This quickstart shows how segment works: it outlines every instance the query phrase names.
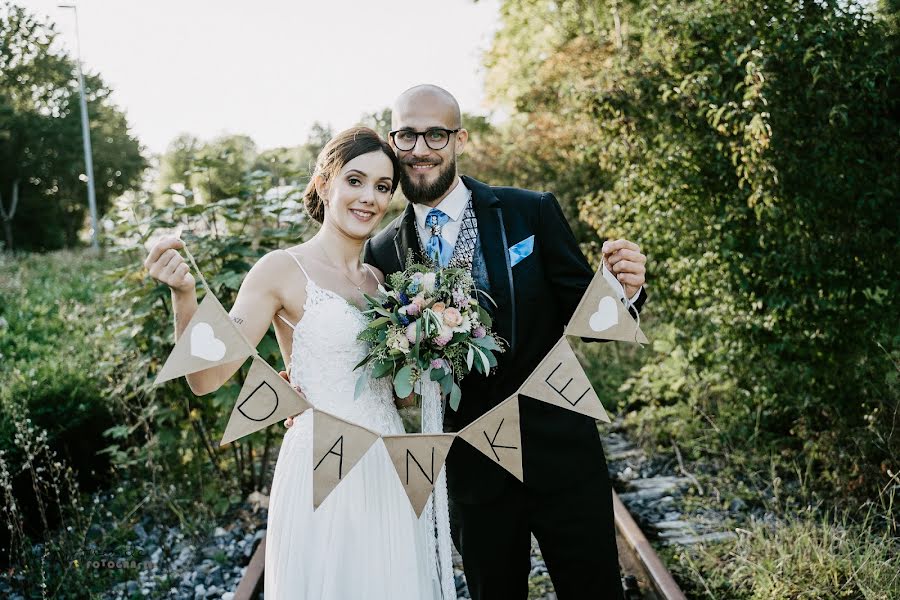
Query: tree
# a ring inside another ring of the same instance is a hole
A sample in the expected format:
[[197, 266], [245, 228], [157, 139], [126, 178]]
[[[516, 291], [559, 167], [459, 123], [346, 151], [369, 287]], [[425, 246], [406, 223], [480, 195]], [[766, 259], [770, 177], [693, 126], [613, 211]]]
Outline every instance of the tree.
[[[52, 25], [35, 18], [22, 8], [10, 3], [2, 3], [0, 7], [0, 141], [0, 196], [11, 197], [14, 184], [18, 181], [19, 207], [7, 220], [9, 238], [15, 229], [18, 248], [41, 250], [77, 245], [77, 231], [83, 228], [86, 210], [83, 157], [77, 82], [73, 79], [75, 65], [67, 56], [54, 50], [56, 32]], [[128, 125], [123, 113], [112, 104], [109, 98], [111, 91], [98, 75], [86, 74], [85, 83], [94, 154], [97, 206], [101, 214], [108, 208], [112, 199], [126, 190], [135, 188], [146, 165], [137, 140], [128, 134]], [[7, 246], [11, 248], [14, 240], [7, 239]]]

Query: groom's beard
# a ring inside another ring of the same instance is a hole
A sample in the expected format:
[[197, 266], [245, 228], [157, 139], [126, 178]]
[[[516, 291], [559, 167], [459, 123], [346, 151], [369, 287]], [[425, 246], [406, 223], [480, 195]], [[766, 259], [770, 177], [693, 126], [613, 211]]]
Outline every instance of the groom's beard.
[[[437, 179], [429, 184], [418, 184], [409, 176], [405, 167], [400, 170], [400, 182], [404, 196], [412, 203], [421, 204], [427, 204], [444, 195], [454, 183], [456, 176], [456, 156], [440, 171]], [[411, 161], [405, 164], [411, 165], [426, 161]]]

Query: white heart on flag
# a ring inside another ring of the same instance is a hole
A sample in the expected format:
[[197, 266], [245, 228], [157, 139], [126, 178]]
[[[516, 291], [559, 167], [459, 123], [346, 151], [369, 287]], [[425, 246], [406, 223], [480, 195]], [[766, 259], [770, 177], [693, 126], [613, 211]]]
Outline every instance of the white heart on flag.
[[220, 360], [225, 356], [226, 350], [225, 344], [215, 336], [213, 328], [207, 323], [203, 322], [199, 322], [191, 329], [190, 342], [190, 351], [191, 355], [210, 361], [216, 361]]
[[590, 316], [589, 325], [592, 330], [596, 332], [600, 332], [610, 328], [618, 324], [618, 314], [616, 300], [610, 296], [605, 296], [600, 301], [598, 305], [598, 311]]

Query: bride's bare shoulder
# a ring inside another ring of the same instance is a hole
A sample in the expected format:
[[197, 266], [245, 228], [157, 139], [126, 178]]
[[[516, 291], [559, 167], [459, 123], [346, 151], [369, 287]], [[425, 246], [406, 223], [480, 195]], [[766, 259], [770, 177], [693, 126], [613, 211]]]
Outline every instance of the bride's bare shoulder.
[[[259, 283], [267, 282], [271, 288], [278, 288], [285, 280], [303, 279], [303, 275], [298, 268], [295, 257], [302, 259], [303, 252], [300, 246], [295, 246], [287, 249], [279, 249], [271, 251], [262, 256], [253, 266], [248, 273], [248, 278]], [[297, 278], [285, 276], [289, 274], [296, 274]]]
[[262, 256], [253, 267], [257, 267], [266, 272], [282, 272], [287, 267], [292, 265], [295, 270], [298, 258], [302, 262], [305, 254], [305, 250], [302, 244], [284, 249], [277, 249], [269, 252]]

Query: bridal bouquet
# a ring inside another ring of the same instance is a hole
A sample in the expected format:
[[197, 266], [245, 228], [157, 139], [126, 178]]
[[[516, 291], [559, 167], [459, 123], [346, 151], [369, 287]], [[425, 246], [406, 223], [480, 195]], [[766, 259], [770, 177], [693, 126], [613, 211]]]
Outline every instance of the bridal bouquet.
[[[503, 341], [491, 332], [491, 318], [474, 297], [475, 285], [470, 273], [463, 269], [453, 268], [434, 269], [421, 264], [411, 264], [405, 271], [392, 274], [387, 279], [391, 289], [380, 286], [378, 299], [365, 294], [368, 306], [364, 312], [372, 319], [357, 338], [370, 343], [370, 352], [355, 368], [372, 362], [374, 378], [392, 376], [395, 393], [401, 398], [407, 398], [415, 388], [416, 383], [426, 376], [439, 383], [453, 410], [457, 410], [461, 396], [459, 383], [473, 368], [486, 376], [497, 364], [495, 353], [504, 352]], [[357, 383], [357, 394], [366, 384], [362, 375]]]

